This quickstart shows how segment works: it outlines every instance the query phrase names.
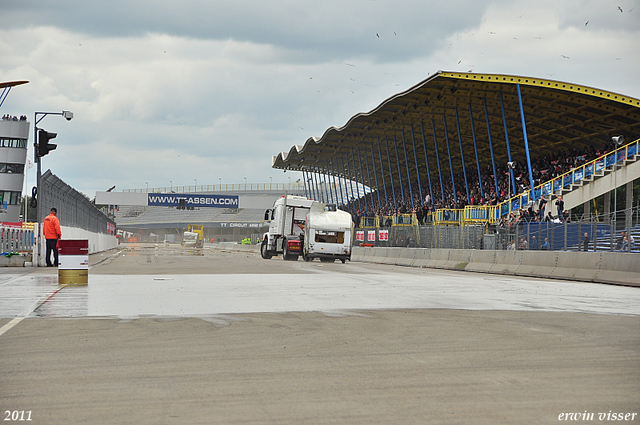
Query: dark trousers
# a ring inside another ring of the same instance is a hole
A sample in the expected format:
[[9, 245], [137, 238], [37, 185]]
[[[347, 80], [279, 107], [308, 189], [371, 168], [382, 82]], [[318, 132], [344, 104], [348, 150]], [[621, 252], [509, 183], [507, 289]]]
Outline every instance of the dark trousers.
[[58, 266], [58, 259], [59, 259], [58, 255], [57, 243], [58, 239], [46, 239], [46, 265], [48, 266], [52, 266], [51, 261], [51, 252], [53, 252], [54, 256], [54, 266]]

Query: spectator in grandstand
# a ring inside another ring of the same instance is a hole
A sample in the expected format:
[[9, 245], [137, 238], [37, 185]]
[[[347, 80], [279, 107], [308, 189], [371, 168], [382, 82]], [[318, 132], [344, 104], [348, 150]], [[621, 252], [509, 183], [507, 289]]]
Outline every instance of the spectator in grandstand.
[[545, 240], [543, 244], [540, 248], [542, 250], [550, 250], [550, 244], [547, 237]]
[[538, 208], [538, 216], [540, 221], [542, 221], [544, 218], [544, 214], [546, 207], [547, 202], [545, 198], [543, 197], [541, 197], [539, 201]]
[[527, 238], [523, 236], [521, 239], [520, 244], [518, 248], [520, 250], [528, 250], [528, 241], [525, 239]]
[[583, 251], [587, 252], [588, 250], [589, 252], [589, 240], [588, 233], [586, 232], [584, 233], [583, 246]]
[[[50, 211], [50, 215], [44, 219], [43, 227], [43, 231], [46, 241], [46, 258], [45, 258], [47, 267], [58, 266], [59, 254], [58, 255], [57, 243], [61, 236], [61, 231], [59, 221], [57, 217], [57, 209], [53, 207]], [[52, 252], [54, 257], [54, 264], [51, 263], [51, 256]]]
[[555, 203], [557, 210], [558, 215], [557, 216], [560, 221], [563, 221], [564, 207], [564, 201], [562, 200], [562, 196], [558, 196], [558, 197]]

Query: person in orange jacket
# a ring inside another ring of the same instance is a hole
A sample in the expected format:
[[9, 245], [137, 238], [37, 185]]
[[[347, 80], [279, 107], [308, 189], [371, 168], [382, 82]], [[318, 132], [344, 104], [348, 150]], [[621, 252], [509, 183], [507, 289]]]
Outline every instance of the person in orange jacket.
[[[46, 241], [46, 263], [47, 267], [58, 266], [58, 262], [59, 256], [57, 246], [57, 242], [61, 237], [61, 230], [59, 220], [56, 216], [57, 212], [57, 208], [51, 208], [50, 215], [45, 218], [43, 225], [43, 231]], [[52, 251], [54, 255], [54, 264], [51, 263], [51, 255]]]

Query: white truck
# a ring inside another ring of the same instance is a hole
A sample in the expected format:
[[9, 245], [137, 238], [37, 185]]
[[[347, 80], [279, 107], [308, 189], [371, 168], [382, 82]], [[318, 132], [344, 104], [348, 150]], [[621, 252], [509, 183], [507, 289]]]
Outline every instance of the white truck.
[[335, 207], [328, 207], [323, 203], [317, 202], [304, 197], [287, 195], [277, 199], [274, 203], [274, 207], [265, 211], [265, 220], [270, 220], [269, 231], [263, 235], [261, 250], [262, 258], [269, 259], [276, 255], [282, 254], [284, 260], [296, 261], [301, 254], [307, 262], [317, 257], [326, 262], [340, 259], [343, 263], [350, 258], [351, 246], [352, 223], [350, 214], [342, 211], [336, 211]]

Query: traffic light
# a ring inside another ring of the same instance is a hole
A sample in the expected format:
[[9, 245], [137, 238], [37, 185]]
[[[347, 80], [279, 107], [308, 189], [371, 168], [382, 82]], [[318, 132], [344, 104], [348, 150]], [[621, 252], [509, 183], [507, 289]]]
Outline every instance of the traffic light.
[[57, 133], [50, 133], [45, 130], [41, 129], [38, 132], [38, 147], [37, 151], [38, 157], [42, 157], [46, 155], [51, 151], [56, 149], [58, 145], [49, 143], [49, 140], [54, 139], [57, 135]]

